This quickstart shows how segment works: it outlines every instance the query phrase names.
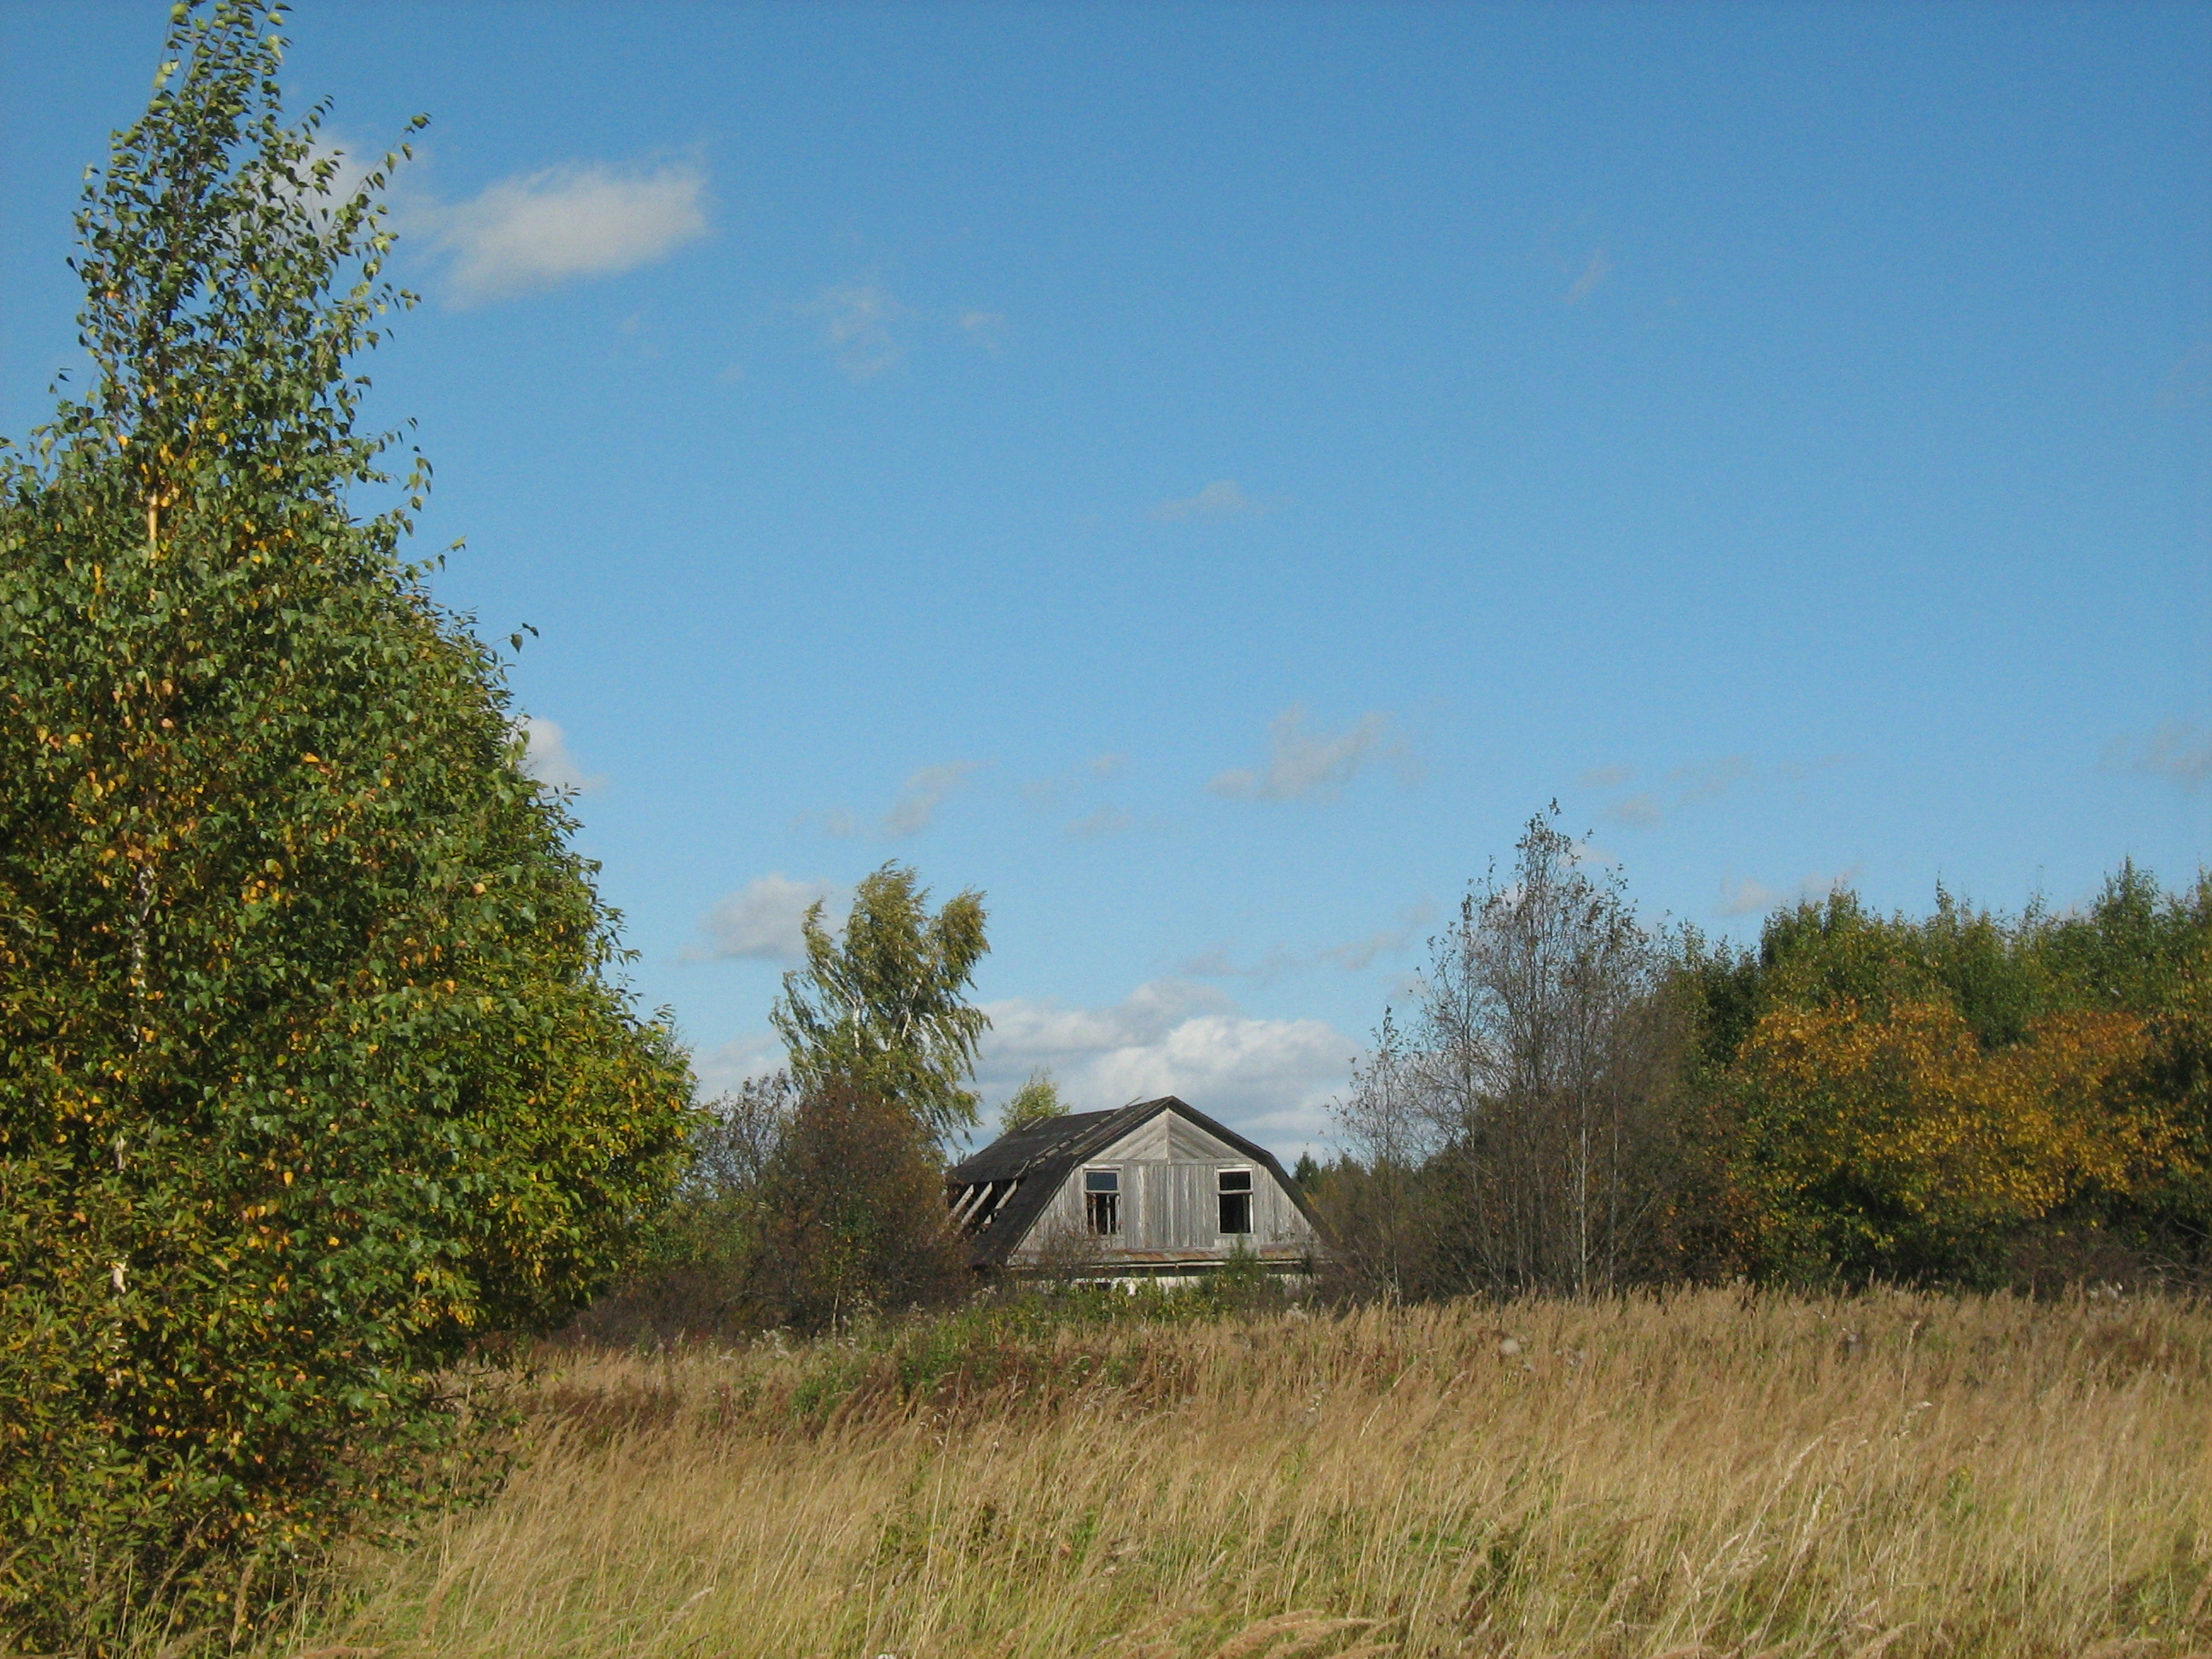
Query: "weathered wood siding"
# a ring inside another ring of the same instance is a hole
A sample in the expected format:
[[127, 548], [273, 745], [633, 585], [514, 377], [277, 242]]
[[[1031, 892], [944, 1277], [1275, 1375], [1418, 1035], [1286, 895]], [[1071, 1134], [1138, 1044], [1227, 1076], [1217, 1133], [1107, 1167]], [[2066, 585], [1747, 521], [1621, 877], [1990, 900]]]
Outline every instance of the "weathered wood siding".
[[[1306, 1254], [1318, 1244], [1311, 1225], [1267, 1169], [1177, 1115], [1167, 1110], [1069, 1172], [1010, 1261], [1035, 1260], [1061, 1250], [1228, 1255], [1240, 1245], [1253, 1253]], [[1112, 1237], [1093, 1237], [1086, 1227], [1084, 1172], [1109, 1169], [1121, 1173], [1121, 1233]], [[1224, 1170], [1250, 1171], [1252, 1231], [1243, 1236], [1220, 1233], [1218, 1174]]]

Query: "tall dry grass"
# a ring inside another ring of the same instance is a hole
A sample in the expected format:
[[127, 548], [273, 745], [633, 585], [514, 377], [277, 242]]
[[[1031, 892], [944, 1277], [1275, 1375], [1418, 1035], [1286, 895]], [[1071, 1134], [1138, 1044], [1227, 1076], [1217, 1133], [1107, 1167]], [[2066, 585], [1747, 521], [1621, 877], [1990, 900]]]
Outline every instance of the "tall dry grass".
[[868, 1342], [642, 1357], [574, 1355], [537, 1388], [535, 1453], [500, 1499], [372, 1574], [354, 1612], [321, 1626], [318, 1644], [424, 1656], [726, 1656], [1017, 1659], [1326, 1653], [1856, 1656], [2183, 1655], [2212, 1644], [2212, 1316], [2190, 1306], [1884, 1295], [1830, 1302], [1705, 1292], [1588, 1304], [1466, 1305], [1229, 1322], [1021, 1331], [973, 1317]]

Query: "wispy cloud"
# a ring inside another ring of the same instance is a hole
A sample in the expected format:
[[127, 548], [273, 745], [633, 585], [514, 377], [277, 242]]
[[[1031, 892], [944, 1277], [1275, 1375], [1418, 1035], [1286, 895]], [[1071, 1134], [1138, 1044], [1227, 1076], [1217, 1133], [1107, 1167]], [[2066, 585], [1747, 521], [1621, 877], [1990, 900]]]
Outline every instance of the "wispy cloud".
[[760, 878], [717, 902], [701, 921], [706, 943], [686, 953], [694, 958], [757, 959], [794, 963], [804, 957], [803, 919], [810, 905], [831, 899], [838, 890], [824, 880], [798, 881], [776, 872]]
[[1096, 839], [1126, 832], [1135, 828], [1138, 821], [1125, 810], [1109, 805], [1102, 805], [1089, 813], [1068, 823], [1066, 831], [1071, 836], [1079, 839]]
[[1182, 977], [1207, 979], [1239, 978], [1265, 986], [1287, 975], [1304, 970], [1310, 965], [1307, 957], [1282, 945], [1273, 946], [1255, 960], [1238, 962], [1228, 949], [1217, 947], [1202, 951], [1179, 964], [1176, 970]]
[[871, 823], [865, 823], [842, 808], [815, 814], [802, 814], [794, 823], [795, 829], [812, 825], [830, 836], [842, 838], [869, 833], [889, 838], [908, 837], [930, 827], [943, 803], [980, 769], [977, 762], [959, 759], [923, 768], [908, 775], [885, 814]]
[[893, 325], [916, 314], [878, 281], [846, 283], [823, 289], [812, 300], [797, 309], [820, 322], [823, 341], [830, 348], [841, 371], [856, 382], [872, 379], [896, 363], [904, 356], [904, 347], [893, 333]]
[[964, 782], [967, 777], [977, 769], [977, 763], [963, 759], [924, 768], [909, 776], [883, 823], [883, 833], [894, 837], [914, 835], [932, 825], [941, 804]]
[[1356, 1044], [1319, 1019], [1264, 1019], [1248, 1016], [1222, 991], [1177, 980], [1158, 980], [1139, 987], [1118, 1005], [1086, 1007], [1021, 997], [984, 1006], [994, 1024], [978, 1062], [977, 1079], [994, 1096], [1010, 1092], [1039, 1065], [1049, 1065], [1071, 1102], [1080, 1109], [1101, 1109], [1172, 1092], [1285, 1155], [1322, 1139], [1326, 1103], [1345, 1080]]
[[523, 769], [539, 782], [556, 790], [584, 793], [592, 793], [605, 787], [605, 777], [586, 773], [568, 746], [562, 726], [550, 720], [532, 716], [520, 722], [526, 747], [522, 763]]
[[704, 173], [691, 164], [672, 164], [646, 171], [627, 172], [595, 162], [548, 169], [495, 183], [467, 203], [418, 207], [408, 216], [426, 228], [430, 245], [451, 255], [450, 292], [463, 304], [507, 297], [580, 278], [613, 275], [659, 260], [707, 233]]
[[1006, 319], [1000, 313], [983, 310], [969, 310], [960, 313], [957, 320], [958, 327], [967, 337], [994, 354], [1000, 349]]
[[2198, 402], [2212, 393], [2212, 342], [2197, 344], [2182, 355], [2170, 368], [2155, 401], [2160, 408], [2178, 409]]
[[1601, 248], [1593, 252], [1587, 264], [1564, 297], [1564, 304], [1577, 305], [1604, 280], [1613, 269], [1613, 265], [1605, 250]]
[[1416, 942], [1435, 914], [1435, 904], [1424, 899], [1397, 911], [1395, 924], [1350, 941], [1301, 952], [1278, 944], [1254, 960], [1241, 962], [1224, 946], [1209, 949], [1184, 962], [1176, 971], [1188, 978], [1242, 978], [1266, 984], [1289, 974], [1328, 965], [1348, 972], [1364, 971], [1379, 958], [1402, 951]]
[[1404, 781], [1412, 781], [1414, 770], [1410, 752], [1386, 713], [1370, 712], [1349, 728], [1334, 734], [1308, 730], [1305, 708], [1293, 705], [1271, 723], [1267, 758], [1260, 769], [1233, 769], [1217, 775], [1208, 786], [1214, 793], [1233, 799], [1270, 801], [1334, 797], [1364, 768], [1378, 761], [1395, 764]]
[[[1757, 777], [1758, 769], [1744, 756], [1730, 756], [1709, 763], [1675, 768], [1668, 776], [1664, 790], [1640, 792], [1620, 800], [1606, 810], [1606, 817], [1632, 828], [1652, 828], [1662, 823], [1670, 811], [1721, 797], [1740, 783]], [[1602, 777], [1616, 784], [1627, 777], [1624, 769], [1607, 768], [1585, 776], [1585, 782]]]
[[1777, 903], [1784, 895], [1753, 878], [1747, 877], [1737, 881], [1723, 883], [1716, 913], [1725, 917], [1734, 917], [1766, 910]]
[[1267, 505], [1248, 495], [1234, 480], [1224, 479], [1207, 483], [1194, 496], [1162, 501], [1152, 508], [1149, 515], [1156, 520], [1172, 522], [1223, 520], [1261, 515], [1270, 510]]
[[1414, 945], [1436, 913], [1433, 902], [1423, 899], [1399, 911], [1396, 926], [1382, 929], [1358, 939], [1323, 949], [1318, 955], [1346, 971], [1364, 971], [1380, 957], [1394, 955]]
[[1627, 782], [1632, 775], [1629, 767], [1615, 764], [1609, 764], [1589, 769], [1577, 781], [1583, 788], [1600, 790], [1615, 788]]
[[2118, 737], [2106, 744], [2101, 761], [2102, 769], [2165, 777], [2185, 791], [2197, 791], [2212, 781], [2212, 732], [2179, 719], [2168, 719], [2147, 735]]

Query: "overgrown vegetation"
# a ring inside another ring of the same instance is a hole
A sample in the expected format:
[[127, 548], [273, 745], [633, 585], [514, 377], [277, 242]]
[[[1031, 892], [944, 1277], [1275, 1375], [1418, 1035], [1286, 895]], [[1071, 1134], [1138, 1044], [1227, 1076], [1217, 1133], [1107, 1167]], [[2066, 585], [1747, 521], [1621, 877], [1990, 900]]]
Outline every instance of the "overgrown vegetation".
[[452, 1519], [430, 1548], [366, 1565], [358, 1603], [301, 1632], [300, 1644], [454, 1656], [908, 1655], [933, 1659], [1182, 1659], [1266, 1651], [1267, 1623], [1299, 1610], [1347, 1648], [1407, 1655], [1771, 1655], [1776, 1659], [2055, 1659], [2098, 1652], [2178, 1659], [2212, 1643], [2212, 1326], [2202, 1308], [2145, 1297], [2030, 1300], [1887, 1291], [1839, 1297], [1681, 1290], [1666, 1293], [1174, 1321], [1037, 1302], [851, 1330], [836, 1340], [692, 1347], [653, 1358], [582, 1350], [557, 1361], [530, 1399], [535, 1452], [495, 1506]]
[[487, 1340], [557, 1326], [608, 1279], [678, 1176], [690, 1087], [686, 1062], [610, 979], [616, 939], [561, 803], [520, 773], [499, 665], [398, 556], [428, 472], [418, 462], [392, 510], [364, 518], [349, 502], [392, 484], [378, 464], [391, 439], [356, 429], [362, 381], [348, 368], [404, 298], [380, 281], [380, 169], [347, 194], [312, 113], [295, 127], [280, 118], [278, 15], [250, 0], [177, 13], [154, 101], [89, 184], [79, 224], [94, 389], [0, 463], [0, 1628], [25, 1650], [84, 1651], [198, 1630], [240, 1640], [337, 1535], [397, 1523], [471, 1478], [453, 1366]]
[[[1847, 892], [1777, 912], [1753, 950], [1651, 932], [1549, 817], [1468, 896], [1404, 1018], [1389, 1012], [1339, 1117], [1346, 1155], [1297, 1173], [1333, 1223], [1334, 1315], [1295, 1309], [1249, 1257], [1172, 1297], [1067, 1286], [977, 1294], [943, 1207], [943, 1156], [975, 1124], [981, 895], [932, 904], [913, 869], [886, 864], [833, 933], [816, 906], [775, 1018], [791, 1067], [695, 1112], [684, 1057], [619, 988], [616, 936], [562, 800], [522, 775], [501, 665], [400, 556], [428, 473], [386, 474], [392, 435], [357, 431], [358, 358], [406, 296], [382, 282], [381, 169], [345, 190], [313, 113], [283, 124], [274, 7], [228, 0], [177, 12], [155, 99], [90, 185], [79, 225], [95, 386], [0, 465], [0, 1636], [41, 1652], [252, 1649], [333, 1551], [392, 1536], [495, 1473], [483, 1427], [518, 1401], [535, 1424], [535, 1461], [489, 1513], [447, 1516], [436, 1550], [388, 1559], [345, 1638], [423, 1650], [1032, 1653], [1659, 1651], [2024, 1655], [2205, 1635], [2208, 1324], [2194, 1304], [2086, 1300], [2082, 1283], [2199, 1285], [2212, 1261], [2212, 878], [2172, 895], [2130, 865], [2084, 914], [1875, 915]], [[544, 1388], [501, 1370], [514, 1338], [569, 1334]], [[2063, 1306], [1907, 1292], [2005, 1284], [2077, 1289]], [[1007, 1103], [1010, 1129], [1068, 1109], [1044, 1072]], [[681, 1341], [659, 1363], [593, 1352], [591, 1340]]]
[[668, 1340], [786, 1326], [811, 1332], [876, 1314], [954, 1302], [974, 1287], [964, 1249], [948, 1221], [942, 1181], [944, 1139], [975, 1120], [975, 1097], [966, 1085], [985, 1017], [966, 1001], [975, 966], [988, 949], [981, 895], [963, 891], [934, 911], [913, 869], [890, 863], [860, 883], [844, 926], [831, 933], [817, 902], [805, 917], [807, 964], [788, 974], [773, 1018], [787, 1043], [790, 1071], [750, 1082], [711, 1104], [695, 1129], [690, 1175], [660, 1230], [660, 1249], [578, 1326], [580, 1334], [605, 1341]]
[[1587, 876], [1552, 820], [1531, 822], [1510, 879], [1486, 882], [1441, 938], [1411, 1020], [1388, 1016], [1339, 1117], [1348, 1154], [1314, 1182], [1352, 1289], [1401, 1296], [1588, 1289], [1735, 1277], [1798, 1284], [2057, 1285], [2091, 1278], [2199, 1283], [2212, 1256], [2212, 880], [2170, 896], [2148, 873], [2126, 865], [2083, 915], [2002, 917], [1940, 894], [1929, 917], [1878, 916], [1847, 890], [1775, 913], [1753, 950], [1639, 927], [1620, 890]]

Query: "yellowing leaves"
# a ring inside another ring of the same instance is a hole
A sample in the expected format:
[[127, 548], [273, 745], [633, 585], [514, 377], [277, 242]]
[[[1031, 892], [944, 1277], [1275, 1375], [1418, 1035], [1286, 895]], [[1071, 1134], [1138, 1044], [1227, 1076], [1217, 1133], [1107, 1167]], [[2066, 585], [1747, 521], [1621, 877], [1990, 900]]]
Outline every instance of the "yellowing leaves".
[[2172, 1127], [2138, 1099], [2131, 1081], [2148, 1048], [2145, 1022], [2126, 1012], [2074, 1010], [2032, 1021], [2027, 1041], [1985, 1052], [1963, 1015], [1948, 1001], [1900, 1001], [1878, 1015], [1846, 999], [1819, 1008], [1776, 1008], [1758, 1021], [1737, 1063], [1753, 1185], [1762, 1188], [1771, 1230], [1807, 1240], [1842, 1231], [1881, 1252], [2030, 1222], [2087, 1189], [2124, 1194], [2172, 1136]]

